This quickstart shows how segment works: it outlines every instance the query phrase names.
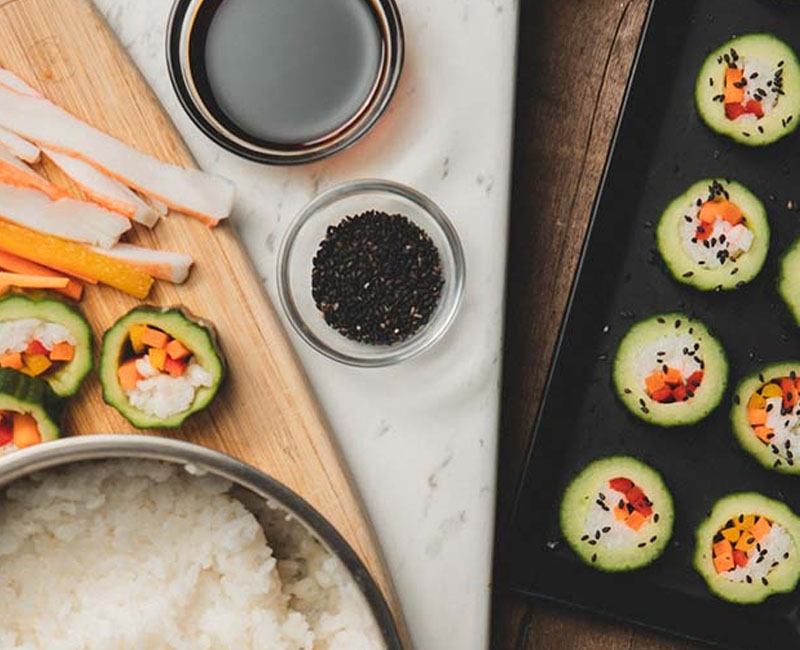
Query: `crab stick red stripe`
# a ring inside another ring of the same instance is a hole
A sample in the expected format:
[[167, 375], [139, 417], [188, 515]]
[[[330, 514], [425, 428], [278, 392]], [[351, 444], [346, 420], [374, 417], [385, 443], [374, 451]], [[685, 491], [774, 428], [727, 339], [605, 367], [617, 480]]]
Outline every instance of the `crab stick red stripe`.
[[0, 127], [0, 146], [17, 158], [28, 163], [35, 163], [39, 162], [41, 155], [40, 149], [35, 145], [31, 143], [12, 132]]
[[43, 97], [35, 97], [19, 93], [0, 85], [0, 125], [33, 142], [40, 146], [81, 159], [106, 174], [132, 188], [165, 203], [172, 208], [213, 225], [228, 217], [233, 207], [234, 189], [230, 181], [193, 169], [188, 169], [162, 162], [127, 145], [113, 137], [87, 124]]
[[132, 220], [151, 228], [159, 221], [160, 215], [125, 185], [107, 176], [89, 164], [79, 159], [50, 150], [45, 150], [46, 156], [56, 164], [87, 196], [92, 201], [111, 211], [124, 215]]
[[54, 200], [68, 196], [67, 192], [52, 183], [26, 164], [7, 151], [0, 147], [0, 182], [20, 187], [25, 187], [38, 190]]

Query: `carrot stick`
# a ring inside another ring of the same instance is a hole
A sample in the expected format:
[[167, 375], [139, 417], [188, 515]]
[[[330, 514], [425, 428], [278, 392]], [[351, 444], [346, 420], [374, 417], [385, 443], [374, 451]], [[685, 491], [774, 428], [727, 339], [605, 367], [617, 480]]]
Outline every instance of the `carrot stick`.
[[0, 220], [0, 249], [13, 254], [68, 274], [92, 278], [141, 299], [147, 296], [153, 283], [152, 277], [124, 262], [96, 253], [86, 246], [41, 233], [7, 222]]
[[[23, 274], [47, 277], [55, 275], [54, 271], [45, 267], [30, 261], [0, 250], [0, 270]], [[80, 300], [83, 293], [83, 286], [80, 282], [70, 279], [68, 285], [64, 288], [55, 290], [59, 293], [75, 300]]]
[[36, 275], [29, 275], [14, 273], [0, 272], [0, 287], [9, 287], [51, 289], [66, 288], [70, 280], [65, 277], [44, 277]]

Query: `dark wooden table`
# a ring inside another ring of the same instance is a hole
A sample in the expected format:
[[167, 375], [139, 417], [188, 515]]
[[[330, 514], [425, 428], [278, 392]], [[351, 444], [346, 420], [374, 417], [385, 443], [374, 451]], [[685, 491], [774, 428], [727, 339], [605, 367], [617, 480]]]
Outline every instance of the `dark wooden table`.
[[[650, 0], [520, 0], [519, 70], [509, 258], [503, 409], [500, 443], [498, 522], [506, 517], [539, 402], [560, 323], [639, 38]], [[696, 650], [701, 647], [543, 603], [531, 603], [497, 592], [493, 612], [493, 649], [498, 650]]]

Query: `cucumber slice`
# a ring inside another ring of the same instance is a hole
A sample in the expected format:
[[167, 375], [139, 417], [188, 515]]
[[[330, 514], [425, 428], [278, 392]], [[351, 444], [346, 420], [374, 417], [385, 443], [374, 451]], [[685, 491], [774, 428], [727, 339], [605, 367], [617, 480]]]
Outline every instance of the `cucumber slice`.
[[[629, 571], [648, 565], [663, 553], [672, 535], [674, 515], [672, 498], [660, 475], [647, 465], [631, 457], [615, 456], [595, 461], [582, 470], [569, 485], [562, 500], [560, 512], [561, 529], [567, 542], [583, 561], [597, 569], [609, 572]], [[633, 508], [625, 493], [612, 488], [608, 481], [618, 478], [627, 479], [640, 489], [649, 501], [650, 512], [646, 514]], [[623, 508], [625, 517], [630, 517], [636, 511], [640, 517], [637, 531], [623, 519]]]
[[[216, 334], [212, 325], [193, 316], [183, 307], [160, 308], [146, 306], [135, 308], [119, 320], [104, 334], [99, 369], [104, 400], [119, 411], [136, 428], [174, 428], [179, 426], [191, 415], [207, 407], [217, 393], [225, 375], [225, 361], [217, 342]], [[198, 388], [188, 409], [167, 417], [159, 417], [134, 407], [120, 384], [117, 373], [121, 360], [129, 345], [130, 333], [132, 325], [148, 325], [161, 330], [180, 342], [190, 350], [198, 364], [212, 376], [211, 386]]]
[[791, 245], [781, 259], [780, 266], [778, 284], [778, 291], [795, 319], [796, 324], [800, 325], [800, 237]]
[[39, 378], [31, 377], [11, 369], [0, 369], [0, 411], [8, 411], [32, 415], [36, 421], [43, 442], [55, 440], [60, 437], [60, 428], [59, 424], [63, 408], [64, 401], [55, 394], [47, 383]]
[[[754, 604], [762, 602], [772, 594], [790, 592], [794, 590], [800, 577], [800, 521], [786, 505], [757, 493], [737, 493], [722, 498], [714, 505], [710, 514], [697, 529], [694, 566], [707, 583], [710, 590], [722, 599], [741, 604]], [[779, 526], [770, 537], [764, 537], [759, 542], [759, 546], [751, 548], [746, 566], [718, 573], [714, 561], [713, 545], [722, 538], [720, 531], [731, 527], [748, 516], [762, 517]], [[765, 550], [764, 559], [758, 562], [758, 555]]]
[[[738, 288], [755, 278], [763, 267], [769, 246], [770, 229], [764, 206], [749, 190], [739, 183], [722, 179], [705, 179], [697, 182], [670, 203], [662, 214], [657, 230], [657, 242], [660, 253], [672, 275], [677, 280], [701, 290], [726, 290]], [[719, 234], [698, 240], [697, 231], [701, 224], [699, 216], [702, 205], [709, 201], [728, 201], [741, 211], [743, 218], [740, 224], [735, 225], [719, 220], [711, 225], [712, 231]], [[737, 246], [737, 242], [753, 235], [746, 252]]]
[[[702, 323], [680, 313], [667, 313], [654, 316], [636, 323], [628, 332], [620, 343], [614, 363], [613, 380], [619, 398], [634, 415], [650, 423], [666, 427], [692, 424], [706, 417], [719, 403], [727, 386], [728, 364], [723, 348]], [[694, 372], [702, 371], [703, 375], [699, 387], [692, 385], [686, 395], [674, 401], [659, 402], [648, 392], [646, 380], [653, 372], [663, 371], [664, 366], [680, 369], [683, 384], [688, 387], [688, 381]]]
[[[745, 145], [758, 146], [770, 144], [794, 131], [800, 120], [800, 63], [791, 47], [773, 35], [766, 33], [755, 33], [732, 39], [710, 53], [701, 68], [696, 81], [695, 98], [699, 115], [711, 129]], [[726, 105], [724, 99], [726, 69], [730, 66], [742, 69], [746, 84], [744, 88], [746, 101], [762, 91], [767, 96], [763, 99], [764, 115], [760, 118], [752, 114], [745, 114], [731, 120], [726, 114]]]
[[45, 322], [58, 324], [68, 329], [76, 340], [74, 359], [56, 370], [41, 376], [59, 397], [69, 397], [77, 393], [84, 379], [92, 368], [92, 336], [91, 329], [86, 319], [78, 309], [59, 300], [41, 296], [21, 295], [13, 295], [0, 300], [0, 322], [5, 322], [24, 319], [37, 319]]
[[[800, 362], [784, 362], [766, 366], [741, 381], [734, 392], [734, 403], [731, 413], [731, 421], [734, 433], [741, 446], [766, 468], [782, 473], [800, 474], [800, 407], [797, 402], [797, 390], [800, 386], [796, 378], [800, 376]], [[752, 408], [753, 412], [762, 410], [761, 419], [767, 418], [765, 423], [751, 424], [748, 411]], [[786, 389], [791, 389], [790, 383], [795, 384], [795, 391], [787, 396], [788, 401], [784, 404], [782, 396], [786, 393], [781, 386], [781, 379], [786, 379]], [[774, 397], [760, 397], [762, 389], [769, 384], [773, 385]], [[762, 425], [769, 430], [759, 429]]]

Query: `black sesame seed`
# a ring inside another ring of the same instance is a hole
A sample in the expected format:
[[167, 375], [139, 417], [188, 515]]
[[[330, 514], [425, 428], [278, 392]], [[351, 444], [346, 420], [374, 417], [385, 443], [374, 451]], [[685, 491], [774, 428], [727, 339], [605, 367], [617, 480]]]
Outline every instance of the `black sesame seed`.
[[637, 544], [637, 547], [642, 548], [644, 548], [646, 546], [646, 542], [639, 542], [641, 543]]
[[678, 318], [675, 322], [675, 328], [679, 328], [681, 324], [681, 320], [679, 319]]
[[581, 536], [581, 541], [585, 541], [589, 539], [589, 535], [588, 534]]
[[747, 575], [746, 574], [745, 578], [748, 584], [752, 584], [752, 580], [751, 576]]
[[605, 526], [607, 527], [602, 528], [602, 532], [605, 533], [609, 533], [611, 529], [611, 527], [609, 526]]
[[768, 586], [769, 583], [766, 577], [762, 577], [761, 580], [761, 581], [764, 586]]
[[592, 563], [595, 563], [597, 559], [597, 555], [596, 553], [592, 555], [591, 560]]

